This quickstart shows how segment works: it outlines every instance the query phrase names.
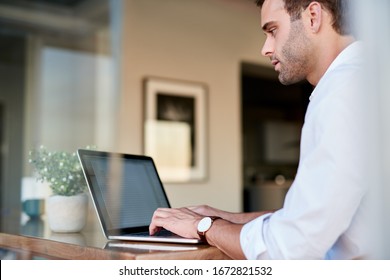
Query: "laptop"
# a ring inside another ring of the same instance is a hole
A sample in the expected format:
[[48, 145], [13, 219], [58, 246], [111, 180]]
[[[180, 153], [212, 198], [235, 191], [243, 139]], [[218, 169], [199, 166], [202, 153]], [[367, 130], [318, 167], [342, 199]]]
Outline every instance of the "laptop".
[[195, 244], [202, 242], [198, 239], [192, 239], [181, 237], [165, 230], [161, 230], [157, 235], [149, 236], [149, 227], [154, 211], [159, 207], [169, 208], [170, 204], [167, 197], [153, 160], [150, 156], [124, 154], [101, 151], [82, 149], [78, 149], [77, 153], [92, 199], [103, 232], [107, 239], [114, 240], [161, 242]]

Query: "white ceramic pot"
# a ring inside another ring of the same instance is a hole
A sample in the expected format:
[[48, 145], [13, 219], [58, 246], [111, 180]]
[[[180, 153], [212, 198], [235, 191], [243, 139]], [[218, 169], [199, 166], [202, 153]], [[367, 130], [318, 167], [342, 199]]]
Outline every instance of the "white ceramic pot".
[[47, 199], [46, 206], [46, 212], [50, 229], [55, 232], [69, 233], [72, 232], [78, 232], [82, 230], [86, 223], [88, 210], [88, 196], [85, 194], [79, 194], [74, 196], [65, 196], [57, 195], [51, 196]]

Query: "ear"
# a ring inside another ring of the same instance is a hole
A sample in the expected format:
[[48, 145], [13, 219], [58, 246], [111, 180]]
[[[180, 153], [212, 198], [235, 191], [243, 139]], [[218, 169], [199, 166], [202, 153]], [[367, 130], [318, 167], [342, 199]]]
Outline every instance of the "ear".
[[307, 14], [310, 20], [310, 29], [313, 33], [317, 33], [320, 29], [321, 28], [323, 12], [321, 4], [317, 2], [314, 1], [309, 4], [309, 5], [306, 9]]

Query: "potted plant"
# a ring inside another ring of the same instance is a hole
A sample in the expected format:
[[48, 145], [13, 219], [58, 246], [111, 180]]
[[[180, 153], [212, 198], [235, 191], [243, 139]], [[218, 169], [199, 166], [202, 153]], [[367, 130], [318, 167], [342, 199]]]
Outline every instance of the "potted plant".
[[49, 225], [51, 230], [57, 232], [79, 232], [85, 226], [87, 217], [88, 207], [88, 198], [85, 192], [87, 188], [86, 184], [77, 155], [73, 153], [61, 151], [48, 151], [43, 145], [40, 148], [31, 150], [29, 154], [29, 162], [33, 165], [37, 180], [47, 183], [51, 189], [53, 195], [48, 198], [46, 204], [46, 211]]

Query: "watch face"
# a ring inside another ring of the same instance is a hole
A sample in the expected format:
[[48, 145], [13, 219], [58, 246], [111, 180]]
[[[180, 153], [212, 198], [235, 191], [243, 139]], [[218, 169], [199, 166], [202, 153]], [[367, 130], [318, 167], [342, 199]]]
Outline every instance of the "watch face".
[[210, 217], [206, 217], [204, 218], [199, 222], [198, 227], [198, 231], [201, 232], [205, 232], [211, 227], [212, 223], [212, 219]]

